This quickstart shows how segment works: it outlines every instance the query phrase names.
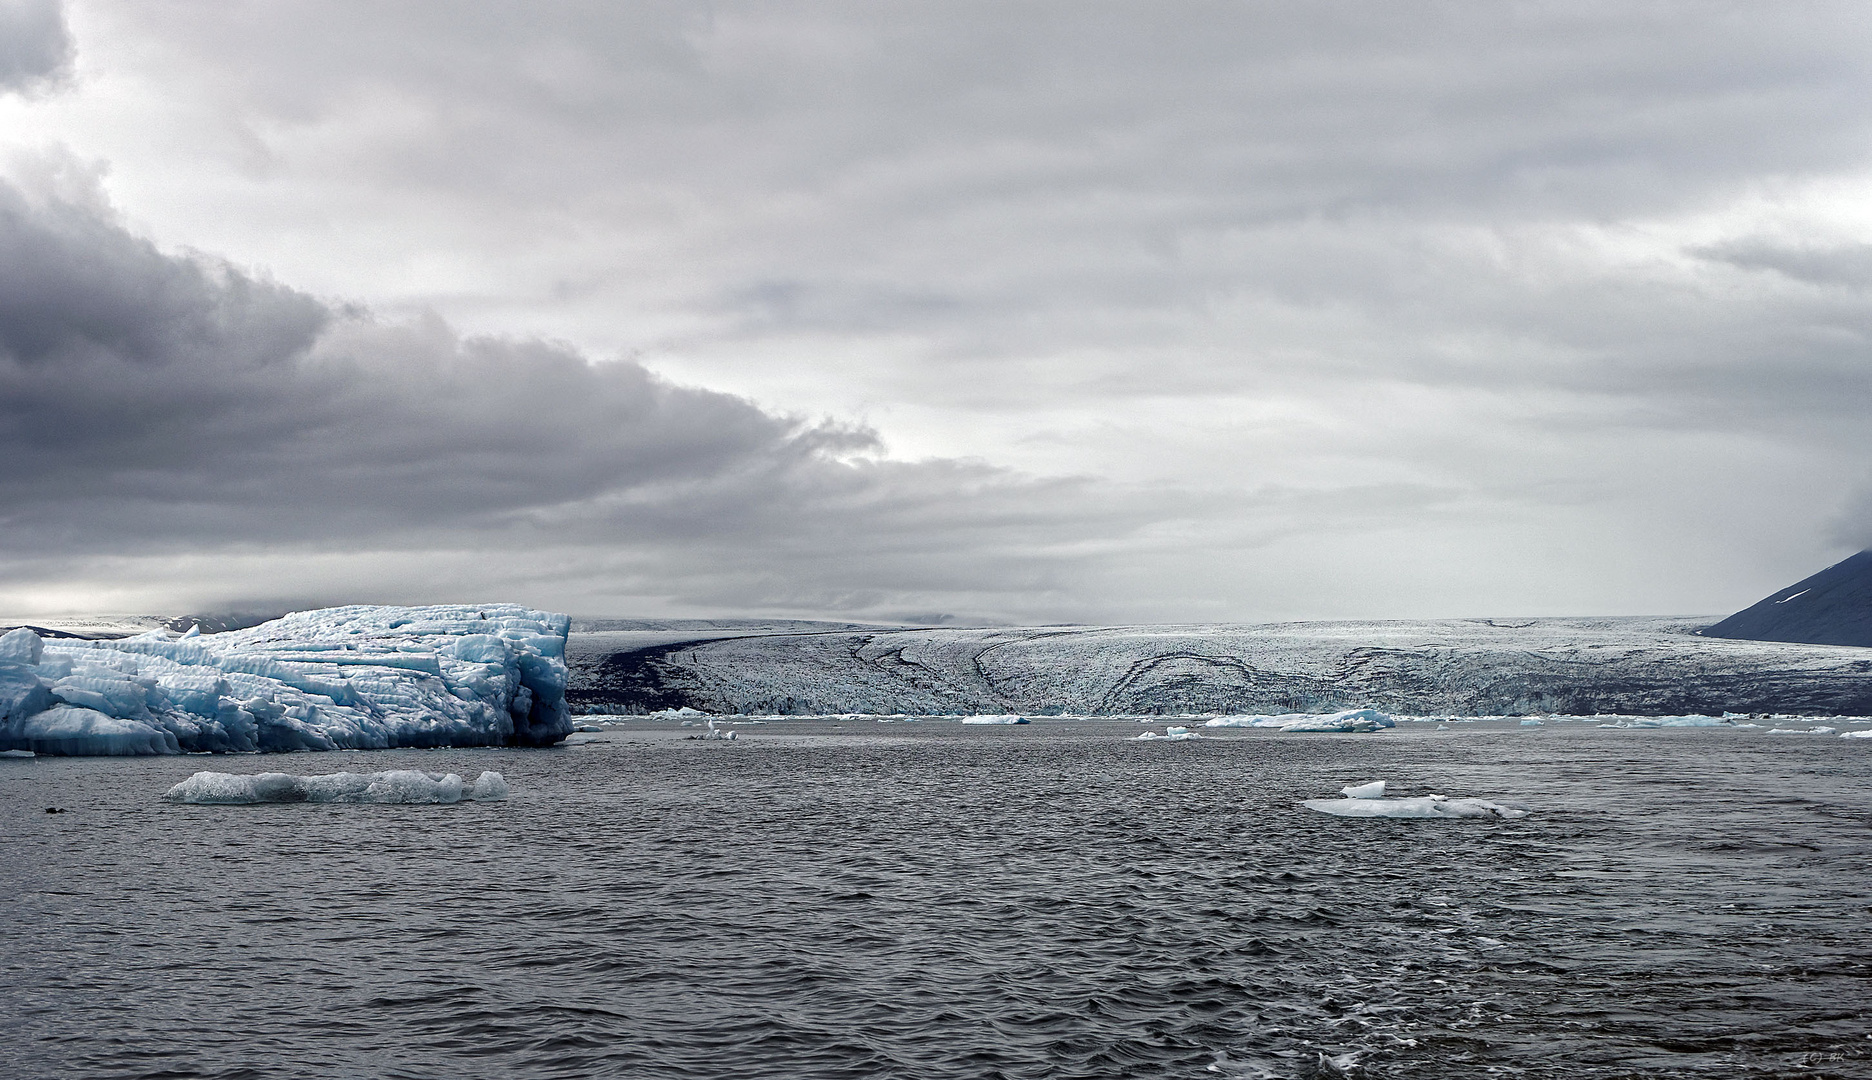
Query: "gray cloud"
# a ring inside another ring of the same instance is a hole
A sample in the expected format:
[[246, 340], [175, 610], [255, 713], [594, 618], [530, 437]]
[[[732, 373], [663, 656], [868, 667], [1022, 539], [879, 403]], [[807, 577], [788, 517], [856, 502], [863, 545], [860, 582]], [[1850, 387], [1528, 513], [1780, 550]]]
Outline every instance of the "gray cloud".
[[552, 342], [460, 337], [438, 320], [394, 326], [206, 259], [167, 256], [86, 205], [33, 199], [0, 184], [0, 461], [0, 529], [18, 581], [73, 572], [75, 556], [162, 558], [266, 546], [289, 553], [454, 551], [461, 585], [524, 578], [530, 551], [592, 565], [608, 552], [636, 565], [644, 595], [701, 604], [886, 612], [959, 600], [1018, 608], [1021, 594], [1061, 593], [1095, 561], [1068, 550], [1073, 543], [1117, 542], [1174, 509], [1176, 501], [1070, 479], [1040, 481], [975, 462], [884, 460], [874, 433], [847, 425], [774, 415], [738, 397], [670, 384], [630, 361], [594, 362]]
[[[20, 389], [120, 417], [87, 438], [161, 459], [190, 428], [217, 456], [131, 479], [103, 457], [73, 457], [14, 513], [72, 523], [82, 500], [148, 491], [142, 551], [224, 530], [262, 547], [308, 536], [435, 552], [565, 542], [560, 565], [624, 597], [652, 595], [852, 613], [885, 605], [1098, 617], [1726, 610], [1839, 555], [1838, 520], [1872, 457], [1863, 216], [1853, 207], [1872, 165], [1870, 25], [1861, 5], [1246, 3], [1180, 5], [759, 3], [608, 5], [273, 3], [242, 9], [185, 0], [157, 6], [73, 4], [87, 78], [17, 116], [26, 135], [112, 161], [108, 186], [141, 235], [225, 253], [321, 294], [362, 298], [368, 318], [198, 259], [170, 276], [216, 314], [130, 319], [154, 356], [165, 332], [226, 367], [195, 379], [99, 366]], [[527, 423], [503, 427], [501, 410], [550, 414], [564, 469], [529, 472]], [[638, 441], [603, 417], [639, 407]], [[218, 394], [261, 406], [217, 411]], [[161, 415], [128, 417], [139, 394]]]
[[1772, 271], [1807, 284], [1863, 289], [1872, 286], [1872, 244], [1854, 244], [1819, 247], [1794, 245], [1752, 236], [1693, 249], [1693, 254], [1748, 270]]
[[69, 74], [75, 47], [66, 25], [61, 0], [0, 0], [0, 91], [35, 92], [56, 84]]

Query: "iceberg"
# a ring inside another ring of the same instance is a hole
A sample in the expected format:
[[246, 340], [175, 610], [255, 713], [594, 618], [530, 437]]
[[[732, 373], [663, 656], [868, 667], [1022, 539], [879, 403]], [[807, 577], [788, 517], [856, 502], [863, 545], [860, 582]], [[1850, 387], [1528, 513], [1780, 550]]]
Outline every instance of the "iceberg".
[[43, 639], [26, 627], [0, 635], [0, 749], [64, 755], [121, 755], [502, 745], [539, 746], [560, 742], [573, 728], [565, 702], [567, 617], [506, 604], [411, 607], [354, 606], [299, 612], [249, 629], [209, 635], [158, 630], [116, 640]]
[[1015, 715], [978, 715], [962, 718], [959, 723], [966, 725], [1017, 725], [1030, 723], [1028, 718]]
[[1367, 796], [1302, 801], [1300, 805], [1308, 809], [1339, 817], [1420, 819], [1517, 818], [1526, 816], [1528, 811], [1474, 798], [1451, 798], [1441, 795], [1431, 795], [1423, 797], [1391, 799]]
[[1289, 714], [1215, 717], [1205, 722], [1206, 727], [1246, 727], [1271, 728], [1294, 732], [1333, 732], [1346, 733], [1369, 732], [1396, 727], [1392, 716], [1374, 709], [1367, 708], [1330, 714]]
[[1342, 795], [1348, 799], [1361, 799], [1368, 800], [1383, 799], [1386, 789], [1386, 781], [1381, 780], [1359, 785], [1349, 785], [1341, 788]]
[[1186, 726], [1168, 726], [1163, 734], [1152, 731], [1146, 731], [1135, 737], [1134, 741], [1187, 741], [1201, 738], [1200, 734], [1190, 731]]
[[202, 771], [175, 785], [162, 797], [169, 802], [198, 805], [243, 805], [269, 803], [453, 804], [463, 801], [502, 801], [510, 794], [502, 774], [484, 770], [471, 787], [465, 787], [461, 775], [404, 770], [363, 774], [344, 772], [325, 775], [299, 776], [274, 772], [246, 775]]

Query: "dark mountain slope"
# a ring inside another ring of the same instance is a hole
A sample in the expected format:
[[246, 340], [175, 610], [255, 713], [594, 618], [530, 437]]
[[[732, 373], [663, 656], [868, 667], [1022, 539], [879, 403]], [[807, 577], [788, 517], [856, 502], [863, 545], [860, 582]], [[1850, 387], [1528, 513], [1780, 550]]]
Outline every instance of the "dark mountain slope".
[[1872, 647], [1872, 549], [1852, 556], [1757, 603], [1701, 631], [1704, 636], [1738, 639]]

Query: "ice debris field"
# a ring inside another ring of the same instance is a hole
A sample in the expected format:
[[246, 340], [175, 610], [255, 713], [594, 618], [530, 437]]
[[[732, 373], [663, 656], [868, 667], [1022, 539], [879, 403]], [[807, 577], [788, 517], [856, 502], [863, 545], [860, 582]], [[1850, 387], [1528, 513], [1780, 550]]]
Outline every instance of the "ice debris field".
[[402, 770], [363, 774], [344, 772], [326, 775], [300, 776], [271, 772], [248, 776], [208, 771], [198, 772], [170, 789], [163, 797], [168, 802], [201, 805], [235, 805], [282, 803], [452, 804], [464, 801], [502, 801], [509, 797], [508, 787], [501, 773], [484, 770], [472, 785], [467, 785], [459, 774]]
[[253, 628], [212, 635], [157, 630], [116, 640], [43, 639], [27, 628], [0, 635], [0, 749], [72, 756], [553, 744], [573, 729], [565, 702], [567, 617], [506, 604], [411, 607], [350, 606], [295, 613]]

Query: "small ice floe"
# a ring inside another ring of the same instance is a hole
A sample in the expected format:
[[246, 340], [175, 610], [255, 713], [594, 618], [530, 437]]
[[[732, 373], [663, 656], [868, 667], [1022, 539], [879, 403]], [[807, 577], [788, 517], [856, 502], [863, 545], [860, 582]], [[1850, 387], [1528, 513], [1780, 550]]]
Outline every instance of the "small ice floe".
[[31, 759], [37, 756], [33, 750], [10, 749], [8, 750], [0, 751], [0, 759]]
[[1738, 727], [1745, 728], [1759, 726], [1747, 723], [1739, 723], [1732, 713], [1719, 717], [1696, 715], [1665, 716], [1605, 715], [1588, 718], [1601, 721], [1597, 726], [1604, 728], [1635, 728], [1646, 729], [1668, 727]]
[[1840, 734], [1840, 738], [1872, 738], [1872, 728], [1848, 731]]
[[1772, 728], [1767, 730], [1766, 734], [1773, 735], [1830, 735], [1836, 732], [1835, 728], [1828, 726], [1817, 726], [1804, 729], [1788, 728]]
[[1146, 731], [1135, 737], [1134, 741], [1187, 741], [1201, 738], [1200, 734], [1190, 731], [1186, 726], [1169, 726], [1163, 734], [1152, 731]]
[[666, 720], [676, 720], [691, 721], [695, 719], [704, 717], [706, 714], [699, 710], [687, 706], [679, 708], [659, 710], [647, 714], [648, 719], [659, 721]]
[[1226, 716], [1209, 719], [1204, 726], [1211, 727], [1245, 727], [1272, 728], [1292, 732], [1360, 733], [1395, 727], [1394, 717], [1377, 710], [1367, 708], [1330, 714], [1294, 714]]
[[959, 723], [966, 725], [1012, 725], [1029, 724], [1030, 720], [1023, 716], [1007, 714], [996, 714], [992, 715], [979, 715], [962, 718]]
[[1526, 815], [1529, 811], [1474, 798], [1453, 798], [1436, 794], [1412, 798], [1385, 798], [1385, 781], [1374, 781], [1369, 783], [1341, 788], [1344, 798], [1307, 800], [1299, 804], [1308, 809], [1338, 817], [1378, 817], [1411, 819], [1518, 818]]
[[1537, 718], [1527, 718], [1520, 721], [1520, 726], [1526, 727], [1537, 726], [1544, 726], [1541, 720]]
[[307, 776], [273, 773], [243, 775], [203, 771], [172, 787], [163, 797], [168, 802], [202, 805], [241, 805], [267, 803], [300, 803], [451, 804], [466, 801], [502, 801], [509, 797], [509, 787], [500, 773], [485, 770], [470, 787], [458, 774], [400, 770], [365, 774], [341, 773]]

